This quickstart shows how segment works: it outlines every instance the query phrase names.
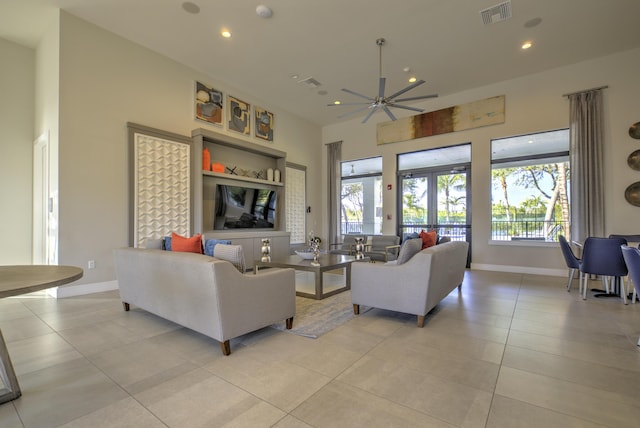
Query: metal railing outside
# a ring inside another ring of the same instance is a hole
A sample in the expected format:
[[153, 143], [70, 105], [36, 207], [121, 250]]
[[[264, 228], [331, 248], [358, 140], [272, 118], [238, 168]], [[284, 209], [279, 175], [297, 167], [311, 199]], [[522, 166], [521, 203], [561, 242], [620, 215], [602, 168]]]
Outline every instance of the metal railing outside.
[[553, 242], [558, 240], [558, 235], [563, 234], [569, 230], [568, 224], [560, 221], [530, 220], [500, 221], [493, 220], [491, 228], [491, 239], [499, 241], [516, 241], [520, 240], [543, 241], [548, 241]]

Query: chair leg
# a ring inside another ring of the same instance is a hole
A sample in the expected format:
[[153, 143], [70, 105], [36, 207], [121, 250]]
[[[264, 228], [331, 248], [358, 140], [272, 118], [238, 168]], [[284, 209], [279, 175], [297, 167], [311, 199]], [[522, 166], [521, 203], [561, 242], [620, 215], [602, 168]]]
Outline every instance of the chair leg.
[[586, 300], [587, 296], [588, 280], [588, 274], [583, 272], [582, 277], [584, 280], [584, 281], [581, 288], [582, 290], [583, 296], [583, 300]]
[[286, 329], [292, 329], [293, 319], [293, 317], [291, 317], [286, 319]]
[[618, 281], [620, 284], [620, 291], [622, 294], [623, 301], [624, 305], [628, 305], [627, 294], [624, 278], [620, 277], [616, 277], [615, 281]]
[[354, 315], [359, 315], [360, 311], [360, 305], [358, 304], [353, 304], [353, 307]]
[[417, 318], [417, 327], [422, 328], [423, 328], [424, 324], [425, 316], [423, 315], [418, 315]]
[[567, 291], [570, 292], [572, 284], [575, 274], [576, 269], [572, 268], [569, 271], [569, 277], [567, 287]]

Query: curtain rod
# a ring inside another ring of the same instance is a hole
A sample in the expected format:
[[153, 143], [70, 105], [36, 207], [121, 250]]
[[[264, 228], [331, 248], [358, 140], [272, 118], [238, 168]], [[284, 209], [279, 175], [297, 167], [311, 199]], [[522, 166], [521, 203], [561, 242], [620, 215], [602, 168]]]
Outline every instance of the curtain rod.
[[564, 94], [561, 96], [566, 97], [580, 93], [587, 92], [604, 89], [608, 88], [608, 85], [604, 85], [606, 86], [602, 86], [589, 89], [585, 90], [578, 91], [570, 93]]

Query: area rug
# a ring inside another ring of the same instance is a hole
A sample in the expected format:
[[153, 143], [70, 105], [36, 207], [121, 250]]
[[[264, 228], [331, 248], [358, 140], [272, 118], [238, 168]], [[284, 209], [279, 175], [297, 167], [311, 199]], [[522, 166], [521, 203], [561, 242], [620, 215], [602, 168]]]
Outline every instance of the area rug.
[[293, 327], [290, 331], [285, 328], [285, 321], [272, 325], [273, 328], [290, 333], [311, 338], [317, 338], [341, 325], [354, 317], [350, 291], [346, 291], [321, 300], [316, 300], [308, 298], [296, 296], [296, 313], [293, 322]]

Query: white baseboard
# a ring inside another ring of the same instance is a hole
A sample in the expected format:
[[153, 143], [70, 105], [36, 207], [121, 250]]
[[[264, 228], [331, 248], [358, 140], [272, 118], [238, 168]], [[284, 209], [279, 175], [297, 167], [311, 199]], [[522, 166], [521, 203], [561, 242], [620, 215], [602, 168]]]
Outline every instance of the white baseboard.
[[109, 291], [118, 289], [118, 284], [117, 280], [104, 282], [78, 285], [71, 285], [49, 289], [47, 291], [48, 294], [56, 298], [63, 298]]
[[475, 270], [492, 271], [538, 275], [551, 276], [565, 277], [569, 274], [567, 269], [555, 269], [539, 268], [520, 266], [501, 265], [483, 264], [479, 264], [471, 263], [471, 269]]

